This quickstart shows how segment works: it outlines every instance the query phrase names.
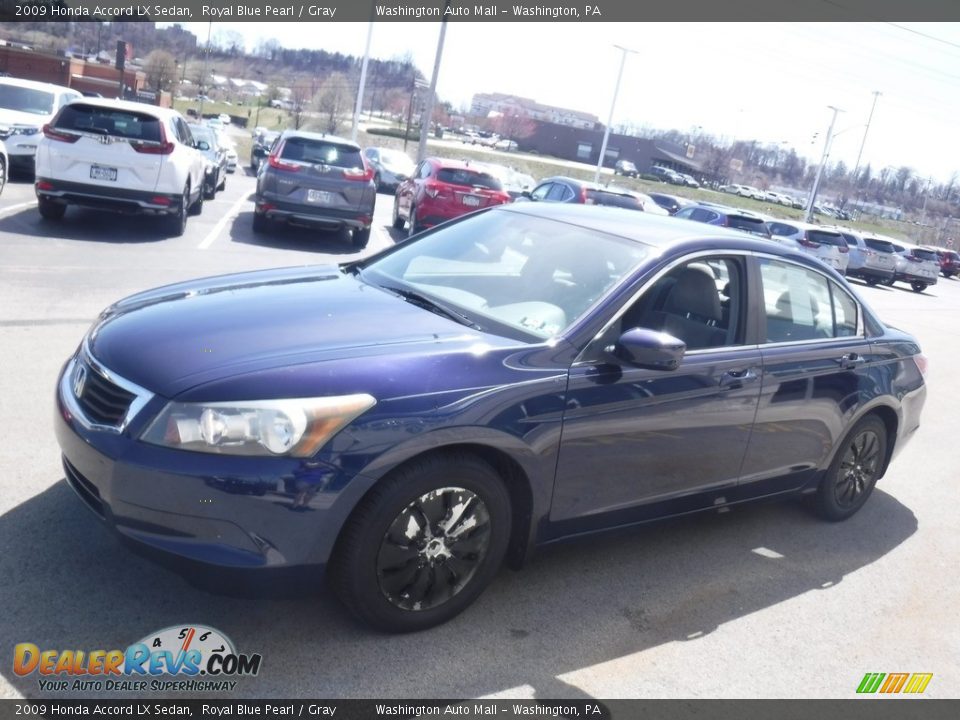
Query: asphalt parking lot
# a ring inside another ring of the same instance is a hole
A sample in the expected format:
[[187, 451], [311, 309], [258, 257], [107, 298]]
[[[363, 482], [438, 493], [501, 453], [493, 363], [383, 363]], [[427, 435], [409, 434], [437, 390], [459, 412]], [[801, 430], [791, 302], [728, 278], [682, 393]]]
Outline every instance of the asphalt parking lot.
[[[478, 603], [445, 626], [413, 636], [381, 636], [356, 625], [330, 595], [278, 600], [229, 598], [208, 594], [120, 546], [66, 487], [52, 430], [53, 390], [58, 369], [104, 305], [138, 290], [193, 277], [267, 267], [342, 262], [356, 256], [346, 237], [291, 230], [263, 240], [251, 227], [253, 179], [240, 169], [179, 238], [165, 238], [149, 218], [128, 218], [71, 209], [60, 225], [40, 221], [29, 181], [12, 180], [0, 199], [0, 398], [5, 442], [0, 447], [0, 631], [7, 653], [20, 641], [46, 648], [121, 648], [163, 627], [198, 622], [220, 629], [244, 652], [263, 654], [261, 675], [239, 681], [234, 697], [516, 697], [569, 698], [852, 697], [865, 672], [933, 672], [926, 697], [960, 697], [960, 586], [956, 581], [960, 544], [957, 528], [958, 484], [953, 451], [960, 386], [950, 380], [960, 351], [960, 281], [943, 279], [923, 293], [854, 283], [884, 320], [917, 335], [931, 363], [922, 430], [896, 461], [865, 508], [845, 524], [823, 524], [794, 503], [760, 505], [679, 520], [548, 549], [520, 573], [504, 570]], [[0, 697], [42, 697], [35, 677], [17, 678], [8, 657], [0, 662]], [[368, 254], [394, 243], [390, 196], [380, 194]]]

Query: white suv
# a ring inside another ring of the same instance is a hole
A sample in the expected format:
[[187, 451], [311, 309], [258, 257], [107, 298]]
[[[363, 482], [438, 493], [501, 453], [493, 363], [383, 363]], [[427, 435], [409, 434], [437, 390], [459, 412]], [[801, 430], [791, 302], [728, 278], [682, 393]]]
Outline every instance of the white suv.
[[0, 140], [4, 141], [11, 166], [32, 173], [34, 168], [34, 160], [42, 126], [50, 121], [58, 110], [71, 101], [83, 97], [78, 91], [63, 86], [9, 77], [0, 77]]
[[37, 152], [35, 185], [41, 217], [59, 221], [70, 204], [124, 213], [141, 213], [162, 215], [170, 235], [183, 235], [187, 214], [200, 214], [203, 203], [204, 160], [183, 117], [174, 110], [126, 101], [86, 98], [66, 105], [44, 129]]

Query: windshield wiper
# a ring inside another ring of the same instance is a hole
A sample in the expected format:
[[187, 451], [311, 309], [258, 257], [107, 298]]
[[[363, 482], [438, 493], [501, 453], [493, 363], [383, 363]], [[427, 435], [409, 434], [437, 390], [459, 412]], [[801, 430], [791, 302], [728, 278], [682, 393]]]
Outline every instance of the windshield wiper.
[[399, 296], [413, 304], [476, 330], [483, 330], [483, 328], [464, 314], [421, 293], [414, 290], [381, 285], [382, 288]]

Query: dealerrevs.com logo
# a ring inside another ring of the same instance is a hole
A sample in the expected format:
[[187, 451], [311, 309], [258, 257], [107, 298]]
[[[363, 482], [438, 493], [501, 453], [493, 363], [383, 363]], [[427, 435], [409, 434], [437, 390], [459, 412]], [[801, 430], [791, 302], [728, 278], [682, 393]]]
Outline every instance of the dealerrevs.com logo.
[[259, 654], [239, 654], [228, 637], [214, 628], [195, 624], [169, 627], [149, 635], [124, 649], [102, 650], [42, 650], [34, 643], [25, 642], [15, 645], [13, 667], [15, 674], [22, 677], [37, 673], [39, 690], [49, 692], [65, 691], [128, 692], [161, 691], [233, 691], [237, 684], [236, 677], [257, 676], [263, 657]]

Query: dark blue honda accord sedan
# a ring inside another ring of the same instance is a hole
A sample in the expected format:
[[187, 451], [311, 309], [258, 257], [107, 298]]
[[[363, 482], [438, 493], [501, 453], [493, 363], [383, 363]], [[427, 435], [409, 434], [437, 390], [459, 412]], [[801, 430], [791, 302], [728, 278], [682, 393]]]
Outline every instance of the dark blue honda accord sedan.
[[453, 221], [366, 260], [335, 266], [261, 271], [181, 283], [134, 295], [106, 309], [63, 368], [58, 384], [56, 425], [67, 480], [87, 506], [134, 545], [186, 567], [262, 576], [278, 570], [328, 578], [343, 602], [365, 622], [388, 631], [418, 630], [446, 621], [474, 601], [505, 562], [516, 567], [538, 546], [576, 535], [778, 495], [802, 495], [825, 520], [843, 520], [860, 509], [898, 451], [917, 429], [925, 397], [925, 360], [915, 339], [882, 323], [840, 276], [815, 259], [743, 233], [606, 207], [524, 204], [484, 211]]

